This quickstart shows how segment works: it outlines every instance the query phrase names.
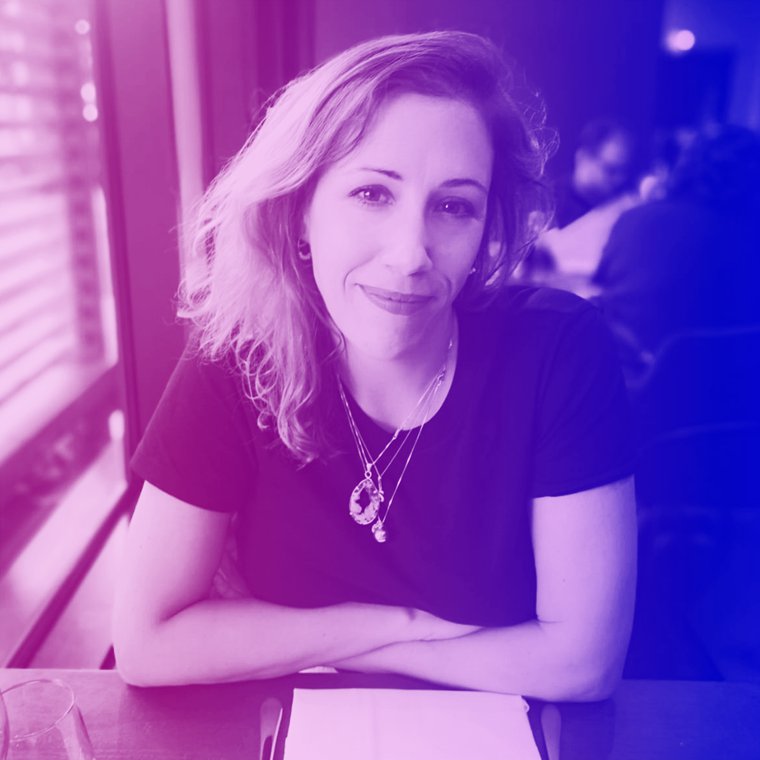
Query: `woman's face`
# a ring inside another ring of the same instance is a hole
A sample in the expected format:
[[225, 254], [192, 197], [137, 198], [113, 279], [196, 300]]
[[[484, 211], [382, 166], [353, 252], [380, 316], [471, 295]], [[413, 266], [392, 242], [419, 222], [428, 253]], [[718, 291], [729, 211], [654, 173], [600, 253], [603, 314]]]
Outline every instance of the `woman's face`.
[[413, 354], [436, 331], [449, 330], [452, 305], [474, 263], [483, 236], [493, 159], [491, 142], [485, 125], [475, 108], [459, 100], [404, 93], [382, 106], [369, 132], [348, 156], [327, 168], [320, 177], [304, 220], [304, 239], [310, 244], [315, 280], [330, 315], [350, 348], [377, 358], [393, 358]]

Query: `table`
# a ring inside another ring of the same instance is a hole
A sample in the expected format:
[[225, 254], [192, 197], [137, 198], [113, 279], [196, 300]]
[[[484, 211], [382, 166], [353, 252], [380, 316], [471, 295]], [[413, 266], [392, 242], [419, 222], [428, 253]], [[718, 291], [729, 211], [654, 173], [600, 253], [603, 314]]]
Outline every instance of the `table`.
[[[259, 744], [259, 709], [266, 696], [278, 696], [288, 711], [293, 688], [372, 687], [419, 688], [431, 685], [401, 677], [389, 676], [305, 674], [278, 679], [215, 685], [142, 689], [126, 686], [115, 671], [59, 670], [0, 670], [0, 688], [34, 677], [58, 677], [68, 682], [75, 692], [89, 730], [98, 760], [180, 760], [255, 760]], [[734, 760], [757, 760], [760, 753], [760, 685], [722, 682], [624, 681], [612, 699], [598, 703], [557, 705], [561, 717], [560, 760], [714, 760], [725, 757]], [[534, 733], [543, 707], [542, 703], [532, 703]]]

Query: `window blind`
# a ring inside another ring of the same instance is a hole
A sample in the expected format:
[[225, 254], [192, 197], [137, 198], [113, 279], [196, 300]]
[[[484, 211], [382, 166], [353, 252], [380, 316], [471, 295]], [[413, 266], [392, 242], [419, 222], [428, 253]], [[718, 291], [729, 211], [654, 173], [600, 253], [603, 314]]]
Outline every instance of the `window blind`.
[[81, 0], [0, 0], [0, 410], [29, 396], [21, 392], [51, 368], [66, 364], [77, 368], [102, 361], [104, 354], [102, 292], [104, 241], [98, 231], [104, 227], [96, 92], [93, 80], [89, 1]]

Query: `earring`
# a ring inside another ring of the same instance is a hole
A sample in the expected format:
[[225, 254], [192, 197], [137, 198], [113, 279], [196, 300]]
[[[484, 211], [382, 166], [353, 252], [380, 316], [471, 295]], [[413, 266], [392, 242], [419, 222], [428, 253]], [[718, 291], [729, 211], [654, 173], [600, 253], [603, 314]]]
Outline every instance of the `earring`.
[[477, 272], [477, 267], [475, 266], [473, 266], [470, 270], [468, 274], [469, 277]]
[[297, 253], [300, 260], [306, 262], [311, 260], [311, 252], [309, 244], [302, 239], [298, 241], [297, 249]]

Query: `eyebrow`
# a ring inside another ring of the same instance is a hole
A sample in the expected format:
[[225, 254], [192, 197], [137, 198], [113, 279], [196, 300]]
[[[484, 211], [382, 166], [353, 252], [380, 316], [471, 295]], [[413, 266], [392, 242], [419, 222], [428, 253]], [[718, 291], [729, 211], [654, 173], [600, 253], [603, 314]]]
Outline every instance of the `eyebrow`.
[[[441, 187], [451, 188], [452, 187], [470, 186], [479, 190], [486, 195], [488, 195], [488, 190], [483, 184], [476, 180], [471, 178], [453, 178], [441, 183]], [[393, 170], [371, 167], [359, 167], [359, 171], [368, 171], [378, 173], [398, 181], [404, 180], [402, 175]]]
[[484, 185], [476, 180], [468, 178], [455, 178], [446, 181], [441, 185], [444, 187], [472, 186], [479, 190], [484, 194], [488, 195], [488, 191]]
[[402, 177], [399, 173], [392, 170], [370, 167], [359, 167], [359, 171], [368, 171], [378, 173], [393, 179], [398, 180], [402, 180]]

